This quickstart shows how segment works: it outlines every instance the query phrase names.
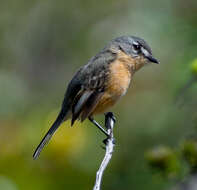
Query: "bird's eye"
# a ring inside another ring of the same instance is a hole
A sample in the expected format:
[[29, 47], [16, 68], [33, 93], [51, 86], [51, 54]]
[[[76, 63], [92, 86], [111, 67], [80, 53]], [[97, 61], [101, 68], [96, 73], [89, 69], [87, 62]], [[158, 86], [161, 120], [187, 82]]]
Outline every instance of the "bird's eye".
[[133, 43], [133, 46], [134, 50], [139, 51], [141, 49], [140, 44], [136, 43]]

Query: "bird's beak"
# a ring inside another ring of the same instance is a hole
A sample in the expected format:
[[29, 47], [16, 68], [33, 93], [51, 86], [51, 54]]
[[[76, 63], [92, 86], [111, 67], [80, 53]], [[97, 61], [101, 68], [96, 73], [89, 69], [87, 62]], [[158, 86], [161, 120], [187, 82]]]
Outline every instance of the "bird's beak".
[[159, 61], [155, 58], [153, 57], [151, 53], [149, 53], [146, 49], [142, 48], [141, 49], [141, 50], [145, 58], [147, 58], [150, 62], [154, 63], [159, 64]]
[[149, 56], [145, 56], [150, 62], [154, 63], [159, 64], [159, 61], [151, 55]]

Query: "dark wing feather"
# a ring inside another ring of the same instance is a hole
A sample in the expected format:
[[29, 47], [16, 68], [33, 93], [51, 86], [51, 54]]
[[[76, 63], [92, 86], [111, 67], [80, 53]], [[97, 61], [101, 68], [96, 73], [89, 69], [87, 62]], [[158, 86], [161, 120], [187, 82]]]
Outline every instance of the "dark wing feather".
[[89, 98], [93, 92], [94, 91], [86, 91], [82, 93], [80, 97], [76, 103], [77, 104], [73, 104], [72, 111], [72, 115], [71, 126], [73, 125], [76, 119], [78, 119], [78, 118], [81, 113], [81, 110], [82, 112], [84, 106]]
[[103, 94], [109, 71], [109, 64], [114, 61], [115, 57], [116, 59], [116, 54], [108, 49], [101, 52], [90, 60], [88, 64], [83, 67], [81, 71], [81, 76], [82, 86], [81, 91], [76, 97], [72, 105], [72, 118], [71, 125], [73, 125], [75, 121], [75, 120], [80, 119], [83, 121], [88, 117], [89, 117], [92, 112], [98, 103]]
[[99, 102], [99, 101], [102, 96], [104, 92], [100, 92], [96, 91], [93, 93], [92, 94], [87, 101], [82, 111], [81, 116], [81, 120], [82, 122], [91, 115], [91, 114], [96, 107]]

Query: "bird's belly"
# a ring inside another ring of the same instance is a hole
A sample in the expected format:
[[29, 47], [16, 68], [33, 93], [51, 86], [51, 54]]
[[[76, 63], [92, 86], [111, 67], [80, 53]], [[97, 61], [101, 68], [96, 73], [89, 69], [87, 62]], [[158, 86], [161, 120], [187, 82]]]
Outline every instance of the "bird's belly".
[[113, 106], [120, 98], [121, 97], [126, 93], [130, 83], [131, 78], [131, 74], [127, 67], [119, 62], [114, 62], [110, 69], [110, 73], [109, 78], [107, 82], [106, 88], [104, 93], [95, 109], [94, 108], [93, 114], [97, 114], [106, 112], [109, 108]]
[[118, 97], [114, 97], [110, 94], [106, 92], [105, 92], [97, 105], [92, 114], [93, 115], [103, 113], [105, 112], [116, 103], [119, 98]]

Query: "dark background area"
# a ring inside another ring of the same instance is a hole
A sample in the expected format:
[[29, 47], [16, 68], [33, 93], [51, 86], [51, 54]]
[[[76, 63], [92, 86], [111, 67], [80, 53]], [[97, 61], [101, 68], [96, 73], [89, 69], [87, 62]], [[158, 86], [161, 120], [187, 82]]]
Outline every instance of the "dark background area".
[[[182, 100], [182, 107], [177, 106], [174, 102], [177, 92], [191, 77], [190, 64], [197, 56], [197, 1], [169, 0], [161, 1], [129, 0], [99, 0], [70, 1], [66, 0], [51, 1], [37, 0], [33, 1], [17, 0], [9, 0], [0, 2], [0, 153], [0, 189], [4, 190], [87, 189], [92, 189], [95, 179], [96, 171], [104, 155], [104, 151], [101, 147], [104, 137], [90, 122], [76, 123], [74, 127], [70, 128], [70, 122], [63, 123], [61, 127], [54, 136], [48, 146], [44, 150], [38, 160], [33, 161], [32, 156], [34, 150], [39, 142], [54, 120], [58, 112], [68, 83], [77, 69], [84, 64], [103, 47], [109, 40], [122, 35], [134, 35], [144, 38], [150, 45], [156, 58], [160, 60], [160, 65], [153, 64], [142, 69], [136, 74], [127, 94], [112, 110], [116, 116], [117, 122], [114, 131], [117, 142], [112, 160], [104, 175], [103, 189], [113, 190], [142, 189], [156, 190], [169, 188], [173, 182], [151, 171], [144, 157], [146, 151], [155, 146], [163, 145], [173, 147], [177, 146], [186, 136], [193, 133], [197, 122], [196, 100], [197, 84], [190, 88]], [[100, 116], [96, 118], [99, 122], [103, 123], [104, 117]]]

